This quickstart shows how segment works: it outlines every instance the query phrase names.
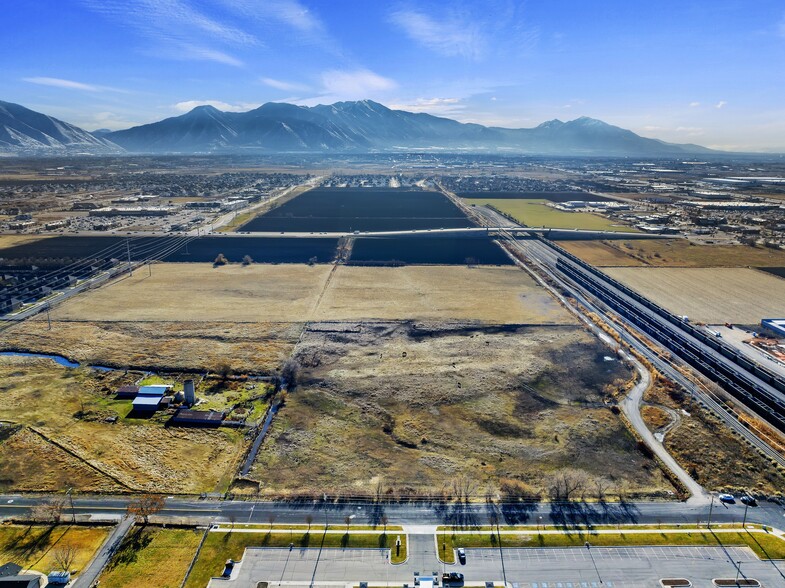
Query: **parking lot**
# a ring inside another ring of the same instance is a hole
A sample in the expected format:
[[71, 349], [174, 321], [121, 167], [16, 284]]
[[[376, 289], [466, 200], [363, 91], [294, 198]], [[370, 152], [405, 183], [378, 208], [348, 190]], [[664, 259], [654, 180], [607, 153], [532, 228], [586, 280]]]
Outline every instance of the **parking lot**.
[[692, 580], [694, 586], [710, 586], [713, 577], [734, 578], [738, 570], [741, 577], [756, 578], [768, 587], [781, 586], [785, 581], [785, 564], [761, 561], [746, 547], [705, 547], [553, 548], [499, 549], [466, 549], [466, 564], [443, 565], [436, 559], [433, 535], [409, 535], [410, 557], [403, 565], [391, 565], [384, 549], [293, 549], [248, 549], [230, 581], [214, 580], [209, 586], [230, 586], [253, 588], [259, 580], [287, 585], [366, 581], [374, 585], [400, 585], [412, 582], [415, 573], [454, 571], [464, 573], [466, 584], [476, 584], [491, 580], [498, 585], [506, 578], [507, 583], [522, 588], [634, 588], [655, 586], [662, 577], [685, 577]]

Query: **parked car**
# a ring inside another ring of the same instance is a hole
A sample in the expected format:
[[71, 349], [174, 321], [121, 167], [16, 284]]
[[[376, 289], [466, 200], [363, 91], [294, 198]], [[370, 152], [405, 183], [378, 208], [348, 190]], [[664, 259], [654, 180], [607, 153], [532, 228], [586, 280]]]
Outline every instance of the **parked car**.
[[459, 561], [462, 565], [466, 565], [466, 558], [465, 549], [463, 548], [457, 548], [457, 553]]
[[740, 498], [740, 501], [744, 504], [748, 506], [754, 506], [752, 507], [758, 506], [758, 504], [755, 498], [749, 495], [745, 495]]
[[462, 573], [452, 572], [448, 573], [444, 573], [442, 576], [442, 585], [446, 587], [450, 586], [453, 587], [458, 587], [463, 586], [464, 582], [464, 577]]
[[725, 493], [719, 495], [719, 498], [720, 502], [728, 504], [735, 504], [735, 499], [733, 495]]

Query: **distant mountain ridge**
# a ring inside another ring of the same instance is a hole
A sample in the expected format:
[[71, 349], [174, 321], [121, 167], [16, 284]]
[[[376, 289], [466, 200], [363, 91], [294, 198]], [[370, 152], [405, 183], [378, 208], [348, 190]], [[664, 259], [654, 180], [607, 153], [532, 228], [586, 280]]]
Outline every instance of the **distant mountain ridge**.
[[[73, 149], [90, 145], [98, 152], [121, 148], [133, 153], [351, 152], [424, 150], [479, 152], [501, 152], [546, 155], [647, 156], [667, 156], [712, 153], [710, 149], [694, 145], [680, 145], [642, 137], [630, 131], [587, 117], [564, 122], [558, 120], [548, 121], [534, 128], [511, 129], [461, 122], [428, 114], [393, 110], [369, 99], [308, 107], [284, 103], [268, 103], [247, 112], [223, 112], [212, 106], [200, 106], [182, 115], [116, 132], [98, 131], [94, 134], [16, 105], [0, 102], [0, 150], [7, 147], [16, 152], [29, 148], [45, 151], [48, 141], [54, 140], [52, 126], [63, 134], [50, 146], [54, 149]], [[7, 123], [3, 116], [5, 111], [24, 115]]]
[[121, 153], [123, 149], [107, 140], [96, 136], [80, 128], [60, 120], [26, 108], [17, 104], [0, 101], [0, 152], [35, 155], [74, 154], [84, 153], [98, 154]]

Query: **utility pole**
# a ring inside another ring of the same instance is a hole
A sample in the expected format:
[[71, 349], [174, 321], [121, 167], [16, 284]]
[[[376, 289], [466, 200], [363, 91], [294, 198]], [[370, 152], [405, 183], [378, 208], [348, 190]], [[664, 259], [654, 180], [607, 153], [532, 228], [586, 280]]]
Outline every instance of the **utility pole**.
[[750, 501], [745, 500], [745, 507], [744, 514], [743, 518], [742, 529], [746, 529], [746, 525], [747, 513], [749, 505], [748, 502]]
[[133, 276], [132, 272], [131, 257], [130, 247], [130, 243], [129, 239], [126, 239], [127, 251], [127, 255], [128, 265], [129, 275]]
[[72, 514], [72, 523], [76, 523], [75, 514], [75, 509], [73, 501], [73, 497], [72, 493], [73, 489], [72, 487], [67, 490], [67, 494], [69, 498], [70, 505]]
[[714, 496], [712, 495], [711, 494], [711, 498], [707, 527], [709, 529], [711, 529], [711, 520], [713, 509]]
[[48, 330], [51, 330], [51, 326], [50, 309], [51, 304], [47, 302], [46, 307], [47, 318], [48, 324]]
[[149, 270], [148, 276], [151, 277], [151, 261], [148, 260], [147, 264], [148, 266], [148, 272]]

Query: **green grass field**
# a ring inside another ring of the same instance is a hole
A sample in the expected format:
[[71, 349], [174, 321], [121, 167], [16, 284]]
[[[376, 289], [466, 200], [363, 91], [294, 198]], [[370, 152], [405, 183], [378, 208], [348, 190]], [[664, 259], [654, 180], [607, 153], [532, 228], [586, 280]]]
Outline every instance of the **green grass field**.
[[191, 562], [203, 534], [202, 530], [184, 529], [167, 529], [148, 526], [134, 528], [126, 537], [100, 577], [101, 586], [110, 586], [114, 588], [179, 588], [187, 569]]
[[[748, 546], [762, 559], [785, 559], [785, 541], [772, 534], [760, 531], [720, 531], [716, 533], [704, 530], [677, 531], [671, 530], [664, 530], [640, 533], [622, 532], [603, 533], [581, 532], [550, 534], [541, 534], [536, 532], [515, 534], [501, 534], [502, 547], [583, 547], [587, 541], [593, 546]], [[490, 548], [499, 547], [498, 534], [489, 531], [482, 533], [453, 534], [449, 532], [438, 533], [439, 556], [449, 563], [454, 561], [454, 547], [477, 547]]]
[[533, 227], [543, 226], [552, 228], [577, 229], [636, 232], [633, 228], [627, 226], [615, 224], [608, 219], [599, 215], [585, 212], [566, 212], [558, 210], [546, 205], [547, 200], [513, 199], [465, 199], [468, 204], [477, 206], [490, 205], [516, 219], [519, 223]]
[[109, 534], [110, 527], [81, 527], [65, 525], [1, 525], [0, 530], [0, 560], [2, 564], [11, 562], [21, 566], [25, 569], [31, 569], [45, 574], [58, 568], [56, 561], [58, 549], [67, 546], [76, 547], [76, 556], [71, 566], [72, 570], [81, 570], [90, 560]]
[[184, 588], [202, 588], [207, 585], [209, 579], [222, 573], [225, 561], [229, 559], [240, 560], [246, 547], [287, 547], [293, 543], [295, 549], [306, 548], [375, 548], [386, 547], [391, 549], [391, 563], [400, 563], [406, 559], [406, 535], [400, 534], [402, 543], [400, 553], [396, 555], [395, 543], [398, 536], [397, 532], [379, 533], [345, 533], [338, 527], [331, 527], [335, 532], [326, 533], [320, 532], [302, 533], [298, 531], [276, 533], [264, 532], [254, 533], [238, 532], [234, 533], [214, 532], [209, 533], [198, 559]]

